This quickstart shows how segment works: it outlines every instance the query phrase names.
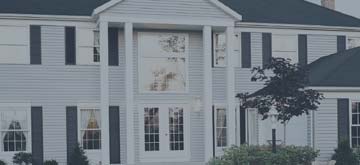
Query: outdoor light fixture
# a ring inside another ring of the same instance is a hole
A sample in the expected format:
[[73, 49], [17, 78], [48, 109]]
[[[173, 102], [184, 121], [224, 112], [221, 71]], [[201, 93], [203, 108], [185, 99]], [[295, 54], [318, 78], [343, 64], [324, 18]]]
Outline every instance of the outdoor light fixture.
[[276, 127], [278, 115], [279, 115], [277, 111], [275, 106], [272, 106], [269, 112], [268, 111], [268, 115], [271, 121], [272, 125], [272, 152], [275, 153], [276, 153]]
[[196, 96], [196, 98], [195, 96], [192, 104], [192, 108], [194, 112], [200, 112], [202, 104], [201, 99], [201, 97], [200, 96]]

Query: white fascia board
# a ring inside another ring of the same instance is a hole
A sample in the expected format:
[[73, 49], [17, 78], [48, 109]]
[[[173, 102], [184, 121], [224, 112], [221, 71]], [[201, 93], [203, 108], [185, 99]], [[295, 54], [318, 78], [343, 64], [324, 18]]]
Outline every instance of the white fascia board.
[[30, 14], [10, 14], [2, 13], [4, 14], [0, 14], [0, 19], [4, 19], [19, 20], [40, 20], [59, 21], [72, 21], [89, 22], [94, 22], [94, 19], [90, 16], [78, 16], [60, 15], [48, 15]]
[[227, 6], [217, 0], [209, 0], [211, 3], [223, 10], [223, 11], [236, 19], [236, 21], [241, 21], [242, 19], [242, 15], [239, 14]]
[[102, 21], [113, 22], [127, 22], [138, 23], [159, 24], [178, 25], [189, 25], [208, 26], [216, 26], [221, 27], [230, 26], [234, 26], [234, 21], [224, 21], [219, 19], [215, 20], [209, 20], [189, 19], [175, 19], [169, 18], [169, 19], [149, 18], [136, 17], [120, 16], [112, 16], [102, 15], [98, 18]]
[[329, 31], [335, 31], [342, 32], [340, 31], [347, 32], [360, 32], [360, 27], [354, 27], [334, 26], [330, 26], [318, 25], [314, 25], [294, 24], [288, 24], [268, 23], [262, 23], [244, 22], [239, 21], [237, 22], [236, 23], [236, 27], [247, 28], [252, 28], [271, 29], [286, 29], [305, 30], [310, 30]]
[[309, 86], [311, 87], [307, 87], [307, 89], [311, 89], [316, 90], [320, 92], [360, 92], [360, 87], [325, 87]]
[[100, 6], [95, 9], [94, 10], [92, 14], [93, 17], [96, 16], [102, 12], [119, 3], [123, 1], [124, 0], [112, 0], [108, 2], [107, 2], [104, 4]]

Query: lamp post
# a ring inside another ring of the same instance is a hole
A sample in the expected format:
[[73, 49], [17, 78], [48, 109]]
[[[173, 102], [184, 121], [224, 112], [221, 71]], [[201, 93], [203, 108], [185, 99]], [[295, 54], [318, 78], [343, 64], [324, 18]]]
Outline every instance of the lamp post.
[[276, 130], [277, 118], [279, 114], [278, 113], [275, 106], [272, 106], [272, 107], [268, 114], [272, 123], [272, 152], [275, 153], [276, 153]]

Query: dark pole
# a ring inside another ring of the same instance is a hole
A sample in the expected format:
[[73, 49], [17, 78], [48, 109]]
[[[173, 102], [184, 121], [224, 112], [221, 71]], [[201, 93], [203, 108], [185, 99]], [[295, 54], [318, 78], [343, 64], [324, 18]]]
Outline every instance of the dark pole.
[[276, 129], [273, 128], [272, 131], [272, 152], [275, 153], [276, 153]]

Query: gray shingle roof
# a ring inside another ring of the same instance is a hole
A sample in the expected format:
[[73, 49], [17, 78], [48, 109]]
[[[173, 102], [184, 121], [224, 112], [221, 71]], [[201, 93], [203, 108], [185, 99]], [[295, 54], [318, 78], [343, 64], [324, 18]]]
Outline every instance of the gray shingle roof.
[[360, 47], [358, 47], [334, 54], [327, 56], [321, 58], [317, 60], [309, 65], [309, 76], [310, 86], [336, 87], [360, 87], [360, 78], [359, 74], [360, 68]]
[[[270, 23], [293, 24], [316, 25], [337, 26], [356, 27], [360, 27], [360, 19], [355, 18], [339, 12], [333, 11], [311, 3], [307, 2], [304, 0], [220, 0], [235, 11], [242, 15], [245, 22]], [[32, 14], [55, 15], [90, 16], [95, 8], [109, 1], [110, 0], [1, 0], [0, 5], [0, 13]]]

